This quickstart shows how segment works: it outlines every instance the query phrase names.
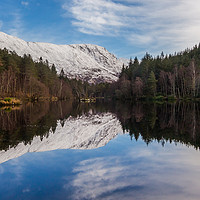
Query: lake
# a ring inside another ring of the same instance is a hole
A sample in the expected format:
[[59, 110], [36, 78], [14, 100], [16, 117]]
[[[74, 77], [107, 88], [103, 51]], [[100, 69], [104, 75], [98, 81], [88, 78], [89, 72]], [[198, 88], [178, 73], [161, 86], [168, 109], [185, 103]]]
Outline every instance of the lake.
[[30, 200], [35, 199], [45, 200], [56, 199], [76, 200], [95, 199], [120, 199], [153, 200], [157, 199], [168, 200], [176, 199], [187, 200], [200, 200], [200, 114], [199, 103], [166, 103], [162, 104], [140, 103], [98, 102], [93, 104], [89, 104], [61, 101], [63, 102], [51, 102], [29, 103], [20, 107], [9, 108], [5, 107], [0, 110], [0, 200], [14, 199], [21, 200], [26, 199]]

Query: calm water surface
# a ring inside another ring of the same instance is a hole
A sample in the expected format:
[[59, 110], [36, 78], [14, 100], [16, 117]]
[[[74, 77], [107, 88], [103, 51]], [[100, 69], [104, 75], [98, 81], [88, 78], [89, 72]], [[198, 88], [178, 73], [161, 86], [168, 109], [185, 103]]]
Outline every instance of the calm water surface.
[[0, 113], [0, 199], [26, 199], [30, 200], [35, 199], [118, 199], [130, 199], [153, 200], [158, 199], [167, 200], [171, 199], [192, 200], [200, 199], [200, 116], [198, 104], [183, 103], [158, 105], [152, 104], [123, 104], [109, 103], [85, 104], [78, 104], [70, 102], [58, 102], [54, 103], [42, 102], [44, 103], [31, 104], [18, 108], [1, 108]]

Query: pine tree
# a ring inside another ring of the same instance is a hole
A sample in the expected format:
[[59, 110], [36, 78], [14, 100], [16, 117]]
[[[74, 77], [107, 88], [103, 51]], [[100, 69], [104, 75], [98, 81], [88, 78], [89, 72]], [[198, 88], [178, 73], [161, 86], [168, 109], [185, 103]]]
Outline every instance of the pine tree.
[[157, 81], [155, 77], [155, 75], [153, 71], [152, 70], [148, 78], [147, 83], [147, 94], [153, 96], [157, 95], [156, 94], [157, 85], [156, 87], [156, 85]]
[[64, 78], [65, 73], [64, 72], [63, 68], [62, 68], [59, 76], [61, 79]]
[[138, 67], [139, 66], [139, 62], [137, 57], [135, 57], [134, 60], [133, 65], [134, 63], [134, 66]]
[[51, 70], [54, 74], [57, 74], [56, 68], [54, 64], [53, 63]]

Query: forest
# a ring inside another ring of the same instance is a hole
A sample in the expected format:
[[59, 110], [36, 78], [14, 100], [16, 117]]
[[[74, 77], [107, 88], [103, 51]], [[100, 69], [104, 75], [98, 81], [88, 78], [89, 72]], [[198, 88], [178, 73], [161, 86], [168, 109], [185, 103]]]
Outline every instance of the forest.
[[0, 93], [1, 97], [9, 96], [14, 97], [22, 98], [23, 97], [29, 98], [44, 97], [48, 97], [53, 96], [61, 98], [70, 98], [72, 95], [72, 91], [68, 82], [64, 80], [63, 73], [58, 78], [54, 64], [50, 69], [48, 61], [43, 61], [41, 57], [39, 62], [33, 62], [33, 61], [30, 55], [25, 55], [22, 57], [18, 56], [15, 52], [10, 52], [5, 49], [2, 50], [0, 50]]
[[80, 80], [72, 79], [69, 80], [62, 69], [60, 73], [61, 74], [57, 74], [56, 68], [54, 64], [51, 66], [46, 59], [45, 61], [41, 56], [39, 62], [34, 62], [30, 55], [25, 55], [25, 53], [23, 57], [18, 56], [15, 52], [8, 51], [7, 49], [2, 49], [4, 50], [0, 50], [0, 98], [9, 97], [16, 97], [22, 99], [32, 100], [45, 99], [71, 99], [85, 97], [89, 95], [89, 94], [95, 96], [99, 91], [98, 86], [94, 85], [90, 85], [86, 82]]
[[148, 53], [147, 52], [140, 62], [135, 56], [134, 60], [130, 59], [128, 66], [123, 66], [120, 76], [118, 81], [110, 86], [110, 91], [113, 91], [112, 96], [118, 99], [155, 99], [160, 100], [167, 99], [171, 100], [176, 99], [195, 99], [200, 97], [200, 45], [196, 45], [191, 49], [187, 49], [184, 51], [178, 53], [166, 55], [165, 56], [163, 52], [155, 58]]
[[41, 57], [38, 62], [34, 62], [30, 55], [18, 56], [15, 52], [11, 52], [6, 49], [0, 50], [0, 98], [7, 97], [12, 97], [23, 98], [33, 100], [41, 98], [58, 99], [75, 99], [97, 97], [109, 99], [128, 100], [174, 100], [179, 99], [196, 100], [200, 99], [200, 45], [196, 45], [191, 49], [187, 49], [184, 51], [177, 53], [166, 55], [163, 52], [155, 58], [148, 53], [146, 53], [143, 58], [139, 61], [137, 57], [133, 59], [131, 58], [127, 66], [123, 65], [118, 81], [111, 83], [90, 84], [80, 80], [72, 79], [68, 79], [63, 70], [58, 75], [57, 73], [55, 64], [51, 65]]

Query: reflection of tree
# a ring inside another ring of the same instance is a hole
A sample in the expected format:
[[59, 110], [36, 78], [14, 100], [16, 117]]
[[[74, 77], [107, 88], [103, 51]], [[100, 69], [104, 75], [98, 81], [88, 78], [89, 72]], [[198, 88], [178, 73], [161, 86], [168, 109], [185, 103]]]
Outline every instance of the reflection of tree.
[[[124, 130], [128, 131], [132, 137], [130, 138], [135, 137], [136, 141], [138, 138], [140, 134], [142, 138], [147, 144], [153, 140], [156, 140], [164, 145], [166, 141], [173, 142], [171, 141], [180, 142], [190, 146], [191, 145], [196, 148], [200, 148], [200, 120], [199, 105], [196, 103], [184, 103], [176, 102], [178, 103], [171, 104], [155, 105], [157, 104], [138, 103], [135, 105], [122, 105], [117, 107], [117, 115], [122, 124]], [[129, 111], [129, 113], [124, 114], [123, 116], [124, 110]]]
[[109, 102], [105, 103], [99, 102], [95, 104], [75, 103], [63, 101], [57, 102], [43, 102], [34, 104], [30, 103], [24, 106], [20, 109], [12, 110], [8, 112], [0, 109], [0, 148], [5, 150], [16, 145], [21, 142], [27, 143], [31, 143], [34, 136], [40, 136], [41, 140], [45, 137], [48, 137], [49, 132], [51, 131], [55, 132], [58, 122], [64, 125], [66, 120], [69, 116], [75, 117], [83, 114], [88, 115], [97, 114], [108, 111], [116, 114], [121, 123], [123, 130], [129, 132], [132, 138], [138, 139], [139, 135], [148, 145], [151, 141], [156, 140], [163, 145], [168, 141], [170, 142], [174, 141], [183, 143], [189, 146], [191, 145], [196, 148], [200, 148], [200, 121], [199, 104], [195, 103], [182, 103], [178, 102], [173, 104], [166, 103], [162, 105], [145, 103], [138, 102], [134, 104], [130, 102], [123, 103], [115, 102]]
[[0, 150], [6, 150], [11, 147], [15, 146], [19, 143], [22, 142], [26, 144], [31, 143], [32, 139], [36, 136], [40, 136], [41, 140], [45, 137], [48, 137], [50, 131], [55, 132], [57, 125], [58, 121], [63, 126], [64, 126], [66, 119], [70, 116], [76, 117], [77, 115], [86, 114], [95, 114], [101, 112], [107, 112], [109, 105], [103, 106], [105, 105], [101, 103], [93, 104], [81, 104], [73, 102], [68, 101], [64, 101], [52, 102], [45, 101], [45, 102], [32, 103], [28, 103], [24, 105], [18, 109], [14, 109], [6, 110], [0, 110]]
[[43, 136], [47, 137], [50, 130], [55, 131], [57, 124], [57, 120], [59, 119], [61, 120], [67, 118], [71, 112], [72, 108], [72, 102], [56, 102], [52, 103], [48, 102], [44, 102], [33, 104], [34, 103], [29, 103], [24, 106], [20, 109], [16, 110], [11, 110], [11, 112], [7, 112], [3, 110], [0, 110], [0, 148], [5, 150], [11, 147], [17, 145], [19, 142], [30, 143], [34, 136], [40, 136], [42, 141]]

